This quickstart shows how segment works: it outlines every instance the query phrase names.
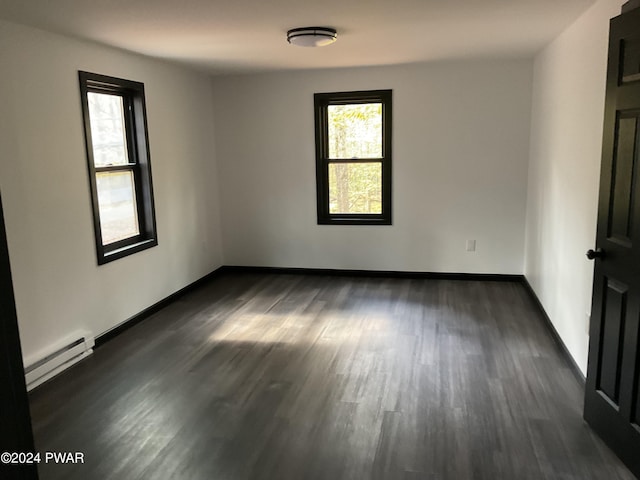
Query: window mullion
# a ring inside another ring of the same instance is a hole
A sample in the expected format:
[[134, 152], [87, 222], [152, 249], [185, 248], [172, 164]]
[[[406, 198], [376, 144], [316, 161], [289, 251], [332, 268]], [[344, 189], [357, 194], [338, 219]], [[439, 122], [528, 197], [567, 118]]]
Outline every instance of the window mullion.
[[94, 171], [97, 173], [109, 172], [124, 171], [135, 171], [138, 165], [129, 163], [130, 164], [116, 165], [111, 165], [99, 167], [94, 167]]
[[357, 158], [339, 159], [335, 159], [329, 158], [324, 161], [329, 164], [339, 164], [362, 163], [383, 163], [385, 158]]

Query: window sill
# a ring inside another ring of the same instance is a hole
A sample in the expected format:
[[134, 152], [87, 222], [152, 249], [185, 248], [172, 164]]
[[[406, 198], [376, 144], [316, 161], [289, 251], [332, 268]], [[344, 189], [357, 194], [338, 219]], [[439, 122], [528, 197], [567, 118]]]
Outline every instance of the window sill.
[[100, 265], [116, 260], [147, 249], [155, 246], [159, 243], [156, 238], [152, 238], [134, 243], [108, 252], [103, 252], [99, 254], [98, 263]]
[[391, 219], [387, 218], [361, 218], [318, 218], [318, 225], [369, 225], [367, 226], [375, 225], [388, 226], [392, 225]]

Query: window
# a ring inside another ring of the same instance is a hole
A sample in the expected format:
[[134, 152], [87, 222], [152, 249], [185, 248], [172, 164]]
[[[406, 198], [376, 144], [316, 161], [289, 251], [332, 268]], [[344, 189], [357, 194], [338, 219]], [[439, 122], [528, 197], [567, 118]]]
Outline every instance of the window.
[[146, 119], [144, 85], [140, 83], [81, 71], [79, 75], [90, 185], [91, 190], [98, 265], [102, 264], [157, 245], [156, 231]]
[[391, 154], [392, 90], [368, 91], [315, 94], [316, 166], [318, 224], [340, 224], [391, 225]]

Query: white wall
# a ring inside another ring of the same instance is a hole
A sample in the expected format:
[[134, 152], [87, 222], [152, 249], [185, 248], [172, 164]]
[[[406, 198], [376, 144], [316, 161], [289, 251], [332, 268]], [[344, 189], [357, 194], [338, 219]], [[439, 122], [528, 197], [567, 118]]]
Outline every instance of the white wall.
[[[213, 79], [216, 153], [220, 171], [225, 264], [288, 267], [521, 274], [523, 270], [524, 227], [532, 65], [530, 61], [503, 60], [355, 69], [314, 71], [223, 77]], [[320, 92], [393, 88], [393, 227], [316, 225], [313, 93]], [[477, 252], [465, 252], [466, 239], [477, 239]]]
[[535, 59], [534, 68], [530, 162], [529, 168], [525, 255], [525, 274], [561, 337], [580, 368], [586, 373], [588, 345], [588, 316], [590, 309], [593, 274], [593, 264], [586, 259], [585, 252], [594, 246], [595, 240], [604, 104], [609, 19], [619, 14], [622, 0], [600, 0], [540, 53]]
[[[217, 268], [222, 262], [216, 168], [212, 140], [213, 122], [210, 78], [158, 61], [0, 21], [0, 187], [3, 199], [23, 353], [27, 360], [75, 330], [88, 330], [98, 335]], [[77, 73], [79, 69], [144, 82], [145, 87], [159, 246], [102, 266], [97, 266]]]

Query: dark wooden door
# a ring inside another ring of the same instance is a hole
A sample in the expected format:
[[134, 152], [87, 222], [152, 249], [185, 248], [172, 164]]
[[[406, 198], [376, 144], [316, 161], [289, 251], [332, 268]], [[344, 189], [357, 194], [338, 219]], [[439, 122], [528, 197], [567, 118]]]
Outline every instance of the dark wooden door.
[[624, 462], [636, 476], [640, 477], [640, 411], [639, 392], [640, 370], [640, 171], [640, 51], [640, 10], [634, 10], [611, 20], [600, 191], [596, 244], [598, 248], [587, 255], [595, 261], [592, 313], [584, 418]]
[[[0, 199], [0, 453], [9, 452], [34, 452], [34, 446], [21, 351], [9, 261], [1, 198]], [[4, 480], [33, 480], [38, 478], [36, 465], [16, 465], [0, 462], [0, 478]]]

